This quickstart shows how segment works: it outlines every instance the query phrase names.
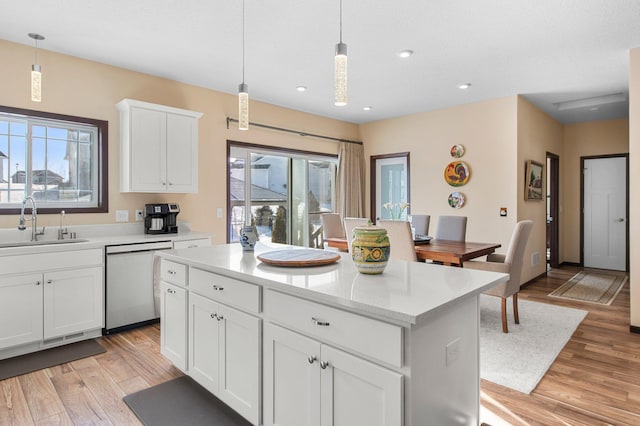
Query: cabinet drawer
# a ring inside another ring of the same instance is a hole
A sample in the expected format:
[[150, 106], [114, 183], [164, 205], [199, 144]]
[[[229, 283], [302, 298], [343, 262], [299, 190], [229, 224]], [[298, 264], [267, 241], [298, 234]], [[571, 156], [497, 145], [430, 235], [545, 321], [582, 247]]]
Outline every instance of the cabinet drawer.
[[209, 238], [203, 238], [201, 239], [173, 241], [173, 248], [176, 249], [192, 248], [197, 247], [208, 246], [212, 245]]
[[260, 290], [259, 286], [195, 268], [189, 268], [189, 284], [190, 290], [217, 301], [238, 307], [247, 311], [258, 313], [260, 312]]
[[187, 273], [187, 269], [186, 265], [178, 263], [164, 259], [162, 259], [161, 263], [161, 267], [160, 276], [163, 281], [183, 286], [187, 285], [186, 279]]
[[306, 335], [314, 337], [329, 343], [333, 343], [369, 356], [398, 367], [402, 367], [402, 328], [398, 326], [379, 321], [356, 314], [295, 297], [272, 291], [265, 291], [264, 310], [267, 318], [271, 321], [301, 332]]

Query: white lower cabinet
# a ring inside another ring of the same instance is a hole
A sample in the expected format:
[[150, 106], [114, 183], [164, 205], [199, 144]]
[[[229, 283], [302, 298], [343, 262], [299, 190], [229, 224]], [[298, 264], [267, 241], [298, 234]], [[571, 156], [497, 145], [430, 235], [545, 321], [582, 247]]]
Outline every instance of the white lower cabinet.
[[0, 349], [70, 335], [103, 327], [103, 267], [90, 267], [33, 274], [25, 274], [3, 277], [0, 284]]
[[44, 283], [44, 339], [48, 339], [80, 332], [101, 327], [103, 326], [103, 267], [94, 267], [45, 273], [43, 277]]
[[185, 289], [165, 282], [160, 282], [161, 324], [161, 353], [166, 357], [178, 368], [183, 371], [187, 371], [187, 293]]
[[189, 335], [188, 340], [189, 366], [188, 371], [189, 375], [233, 409], [254, 424], [260, 423], [260, 319], [197, 294], [189, 292]]
[[0, 348], [5, 348], [13, 346], [43, 340], [43, 307], [42, 274], [25, 274], [11, 277], [3, 277], [0, 281]]
[[265, 324], [264, 337], [264, 425], [272, 426], [402, 426], [403, 414], [402, 394], [403, 384], [403, 375], [273, 324]]

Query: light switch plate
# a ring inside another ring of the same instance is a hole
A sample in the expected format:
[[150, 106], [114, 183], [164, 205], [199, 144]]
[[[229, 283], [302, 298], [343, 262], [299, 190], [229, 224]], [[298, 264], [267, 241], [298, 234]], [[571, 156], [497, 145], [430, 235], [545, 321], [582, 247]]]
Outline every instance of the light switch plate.
[[219, 218], [219, 219], [223, 217], [223, 209], [221, 208], [217, 208], [217, 218]]
[[128, 222], [129, 220], [128, 210], [116, 210], [116, 222]]
[[143, 214], [143, 210], [139, 209], [138, 209], [136, 210], [135, 211], [135, 220], [138, 221], [142, 221], [144, 218]]

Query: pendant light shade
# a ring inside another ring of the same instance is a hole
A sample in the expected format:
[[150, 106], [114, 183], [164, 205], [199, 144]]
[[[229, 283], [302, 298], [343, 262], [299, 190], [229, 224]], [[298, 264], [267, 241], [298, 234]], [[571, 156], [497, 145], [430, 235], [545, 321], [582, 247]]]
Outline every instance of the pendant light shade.
[[238, 116], [239, 130], [248, 130], [249, 126], [249, 104], [248, 85], [244, 83], [239, 84], [238, 103]]
[[238, 99], [238, 130], [248, 130], [249, 126], [249, 104], [248, 85], [244, 82], [245, 68], [245, 2], [243, 0], [242, 5], [242, 82], [239, 86]]
[[41, 102], [42, 98], [42, 79], [41, 68], [38, 62], [38, 48], [37, 44], [39, 40], [43, 40], [45, 39], [42, 35], [34, 33], [30, 33], [27, 35], [35, 40], [35, 62], [32, 66], [31, 77], [31, 100], [34, 102]]
[[334, 62], [335, 96], [334, 104], [337, 106], [343, 106], [347, 105], [347, 45], [342, 40], [342, 0], [340, 0], [340, 41], [336, 44]]

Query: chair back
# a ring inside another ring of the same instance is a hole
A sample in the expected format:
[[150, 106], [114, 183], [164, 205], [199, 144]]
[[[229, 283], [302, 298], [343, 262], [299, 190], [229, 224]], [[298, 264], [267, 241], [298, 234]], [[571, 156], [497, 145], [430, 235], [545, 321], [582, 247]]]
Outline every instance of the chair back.
[[511, 238], [505, 257], [504, 263], [510, 264], [510, 278], [506, 285], [505, 293], [507, 297], [519, 291], [520, 287], [521, 272], [524, 264], [524, 255], [526, 247], [533, 225], [533, 221], [529, 220], [524, 220], [517, 223]]
[[351, 242], [353, 238], [353, 228], [360, 226], [366, 226], [369, 222], [369, 218], [363, 218], [345, 217], [343, 221], [344, 230], [347, 241], [348, 251], [351, 252]]
[[330, 238], [345, 238], [345, 234], [340, 215], [339, 213], [325, 213], [321, 215], [321, 221], [323, 229], [323, 239]]
[[466, 238], [466, 234], [467, 216], [439, 216], [434, 237], [436, 240], [447, 240], [464, 242]]
[[408, 221], [390, 220], [379, 220], [377, 225], [387, 230], [389, 241], [391, 246], [390, 253], [390, 259], [413, 261], [417, 261], [417, 258], [414, 241], [411, 231], [411, 225]]
[[418, 214], [411, 214], [411, 225], [415, 230], [415, 235], [428, 235], [429, 228], [430, 222], [430, 215]]

